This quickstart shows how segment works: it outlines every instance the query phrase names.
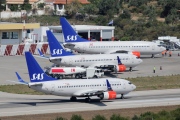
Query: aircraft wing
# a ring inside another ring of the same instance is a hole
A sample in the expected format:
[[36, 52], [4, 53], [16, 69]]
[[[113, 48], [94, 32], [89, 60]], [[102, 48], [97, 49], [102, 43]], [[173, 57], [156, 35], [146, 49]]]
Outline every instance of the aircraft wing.
[[99, 63], [90, 65], [89, 68], [100, 67], [109, 67], [113, 66], [118, 64], [118, 62], [117, 60], [117, 64], [113, 63], [108, 62], [110, 63], [100, 63], [102, 64]]
[[73, 43], [63, 43], [63, 45], [65, 48], [68, 47], [66, 48], [70, 47], [74, 47], [76, 45]]
[[123, 49], [114, 49], [112, 50], [106, 51], [105, 54], [109, 54], [118, 53], [125, 53], [127, 54], [132, 51], [129, 50]]
[[87, 90], [82, 90], [78, 91], [73, 94], [75, 96], [83, 96], [81, 97], [86, 96], [95, 96], [103, 93], [105, 91], [101, 89], [95, 89], [97, 90], [91, 89]]

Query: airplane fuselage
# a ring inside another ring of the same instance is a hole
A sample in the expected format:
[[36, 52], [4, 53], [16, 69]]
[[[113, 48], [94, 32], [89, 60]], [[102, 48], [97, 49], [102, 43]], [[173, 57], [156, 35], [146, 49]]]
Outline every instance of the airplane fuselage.
[[123, 64], [127, 67], [132, 67], [132, 68], [140, 64], [142, 61], [141, 59], [136, 57], [135, 55], [129, 54], [95, 54], [93, 55], [76, 55], [60, 57], [54, 57], [50, 58], [50, 61], [56, 64], [62, 65], [65, 66], [79, 66], [88, 67], [92, 66], [93, 67], [103, 65], [118, 65], [117, 57], [118, 55], [122, 63]]
[[[102, 79], [98, 79], [84, 80], [86, 79], [79, 80], [73, 79], [75, 80], [65, 80], [51, 81], [43, 82], [42, 86], [31, 86], [31, 84], [36, 84], [34, 83], [30, 83], [30, 88], [44, 93], [51, 94], [59, 96], [77, 96], [82, 97], [85, 95], [81, 95], [82, 93], [94, 90], [94, 91], [99, 90], [107, 91], [106, 78], [100, 78]], [[123, 79], [112, 78], [108, 78], [108, 80], [110, 83], [113, 90], [114, 91], [118, 94], [126, 94], [132, 91], [136, 88], [136, 86], [132, 84], [128, 81]]]
[[70, 49], [75, 50], [81, 52], [92, 54], [92, 53], [96, 54], [103, 53], [101, 54], [107, 53], [113, 51], [111, 52], [118, 50], [116, 51], [121, 50], [134, 51], [138, 51], [142, 54], [140, 55], [147, 55], [158, 54], [165, 50], [165, 48], [157, 44], [152, 42], [142, 41], [104, 41], [102, 42], [72, 42], [71, 44], [67, 43], [64, 44], [64, 46]]

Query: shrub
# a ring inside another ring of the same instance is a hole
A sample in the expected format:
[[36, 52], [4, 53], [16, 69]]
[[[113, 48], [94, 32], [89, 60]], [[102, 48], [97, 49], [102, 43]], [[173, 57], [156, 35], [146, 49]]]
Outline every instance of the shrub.
[[85, 120], [79, 115], [72, 115], [71, 120]]
[[96, 115], [96, 116], [91, 119], [94, 120], [108, 120], [104, 117], [106, 116], [99, 115]]
[[122, 117], [119, 115], [113, 114], [110, 118], [110, 120], [129, 120], [126, 118]]
[[67, 119], [62, 117], [58, 117], [54, 120], [67, 120]]

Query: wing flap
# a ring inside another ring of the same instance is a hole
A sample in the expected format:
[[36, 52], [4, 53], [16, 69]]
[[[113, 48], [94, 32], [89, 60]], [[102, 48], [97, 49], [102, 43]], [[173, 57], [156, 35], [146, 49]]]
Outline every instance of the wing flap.
[[103, 93], [104, 91], [105, 90], [95, 89], [97, 90], [91, 89], [87, 90], [81, 90], [77, 92], [76, 92], [72, 95], [77, 96], [95, 96]]

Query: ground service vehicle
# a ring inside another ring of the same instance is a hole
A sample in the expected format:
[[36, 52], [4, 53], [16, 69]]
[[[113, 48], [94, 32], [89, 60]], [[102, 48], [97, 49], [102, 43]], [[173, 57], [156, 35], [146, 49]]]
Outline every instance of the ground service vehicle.
[[104, 72], [100, 69], [95, 68], [91, 68], [75, 67], [46, 67], [45, 72], [47, 74], [50, 76], [51, 76], [57, 79], [72, 78], [80, 79], [83, 78], [98, 78], [103, 76], [104, 74]]

